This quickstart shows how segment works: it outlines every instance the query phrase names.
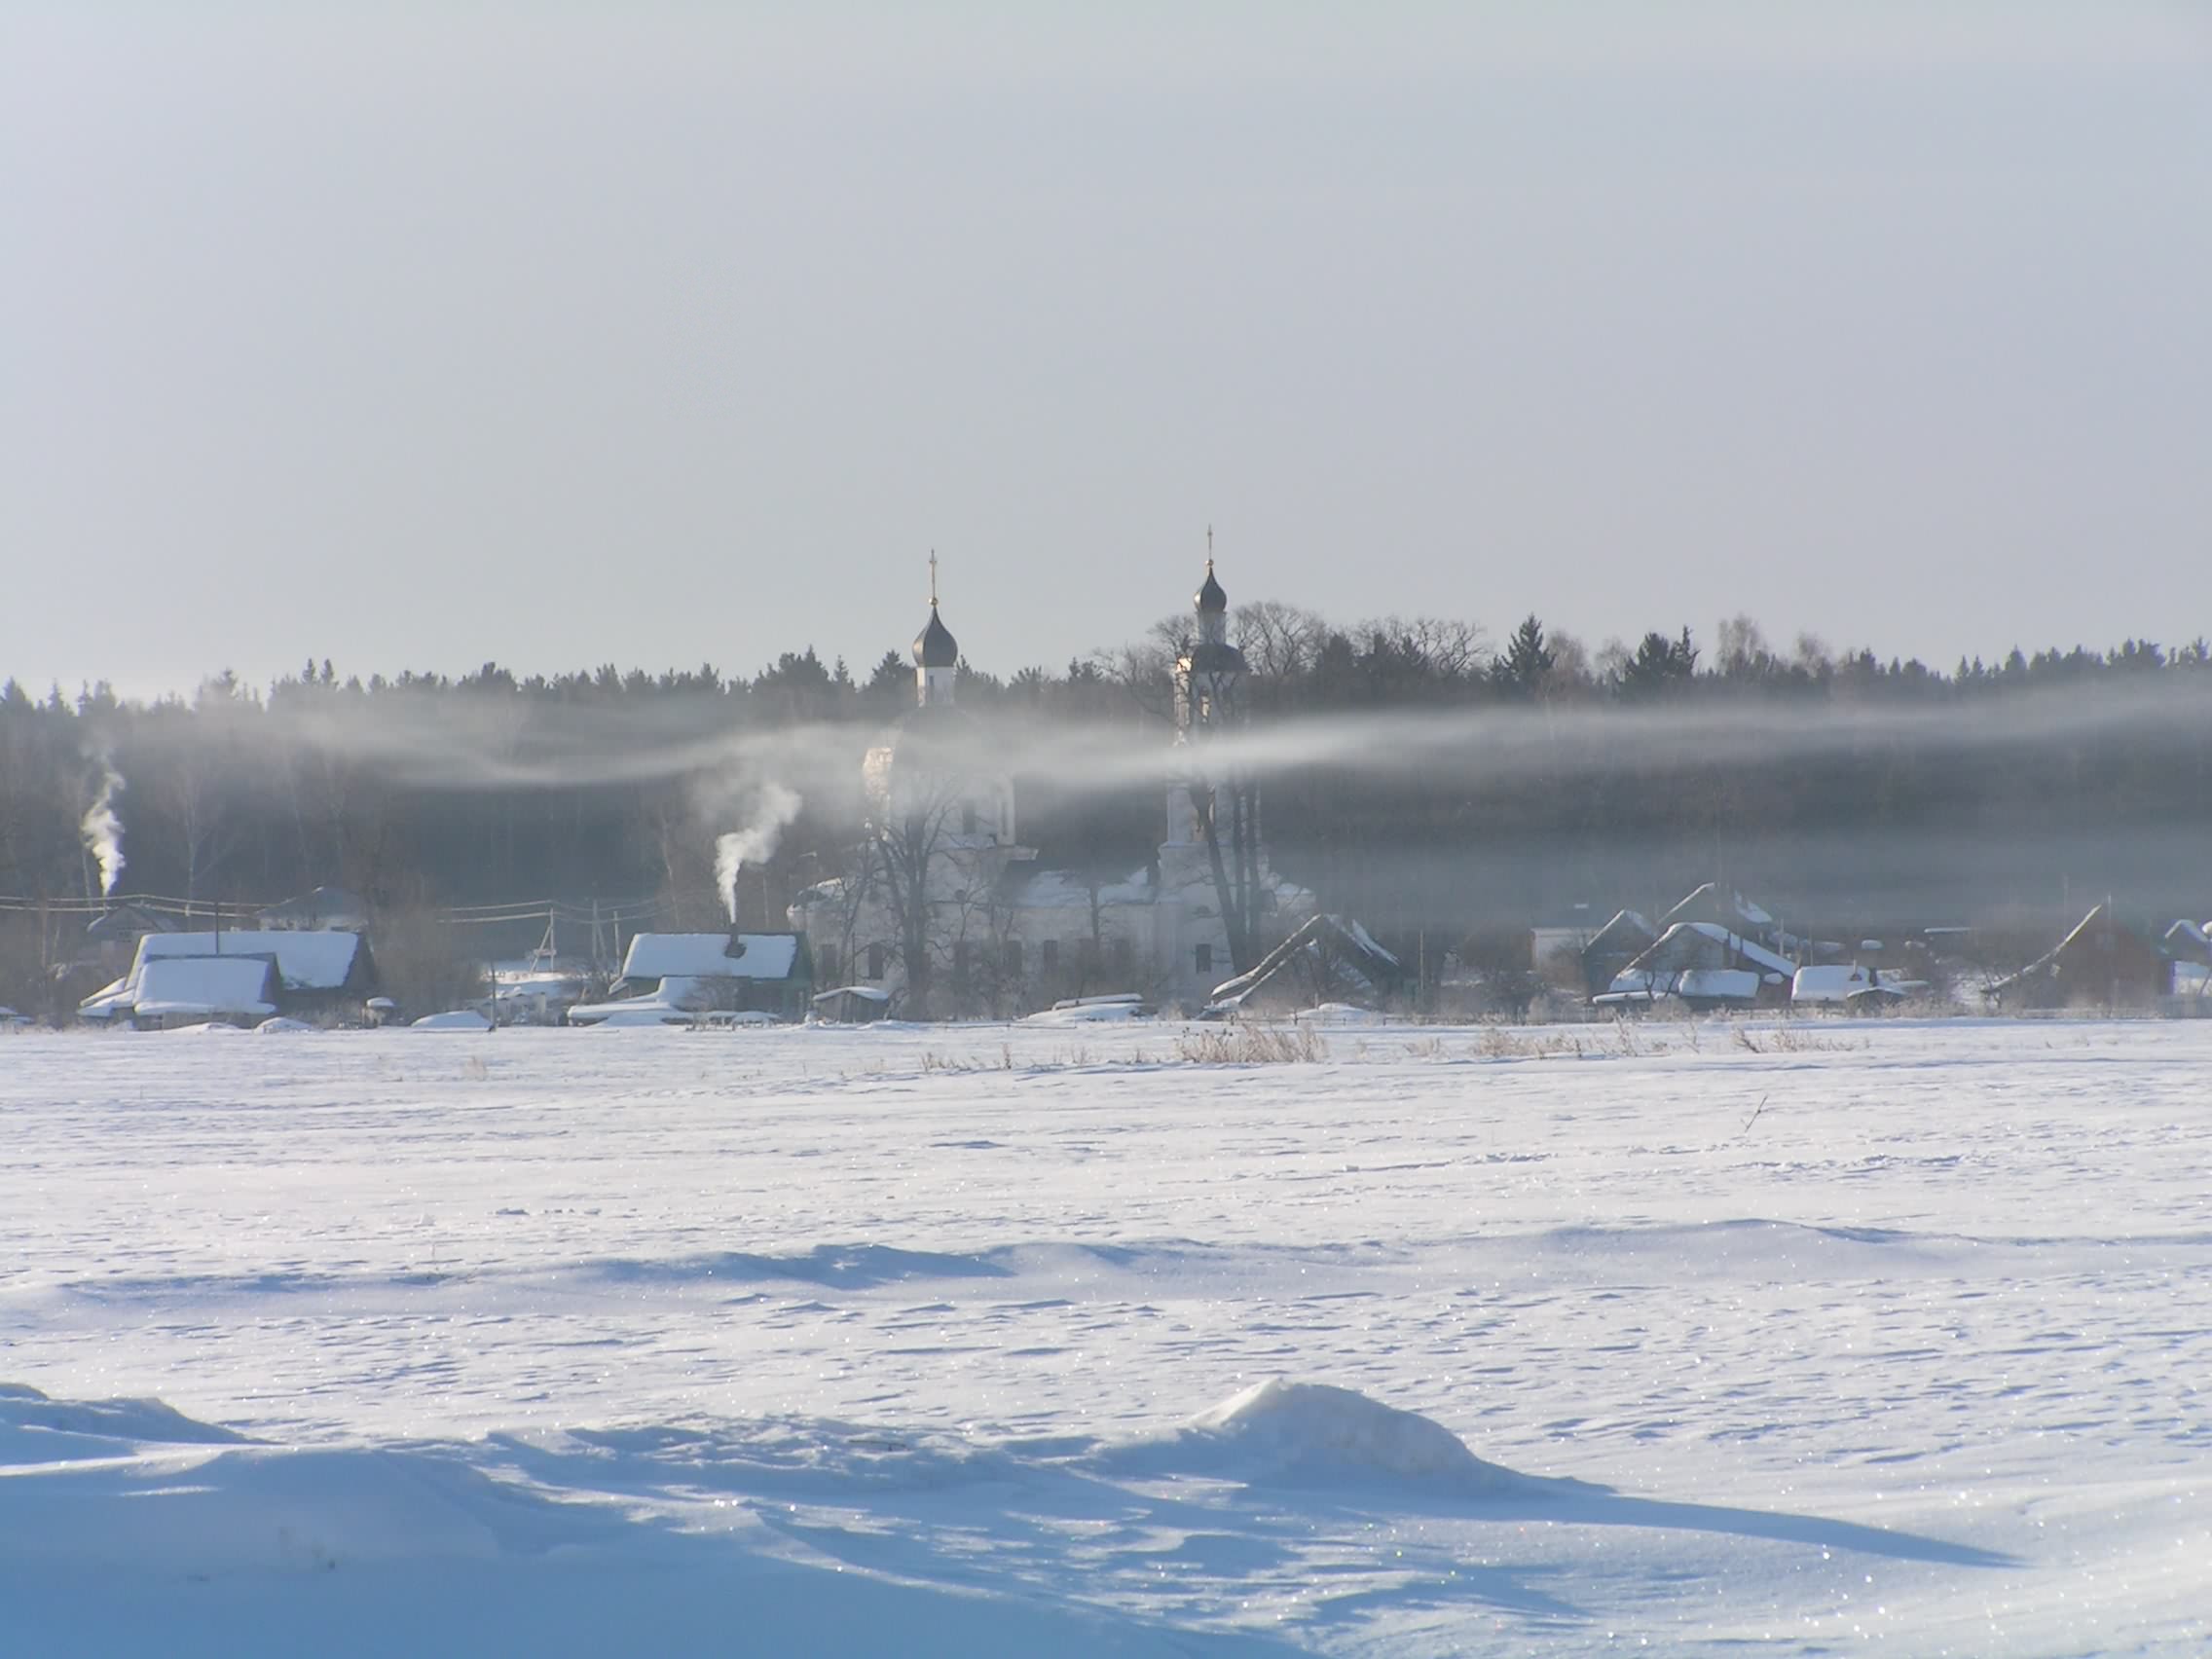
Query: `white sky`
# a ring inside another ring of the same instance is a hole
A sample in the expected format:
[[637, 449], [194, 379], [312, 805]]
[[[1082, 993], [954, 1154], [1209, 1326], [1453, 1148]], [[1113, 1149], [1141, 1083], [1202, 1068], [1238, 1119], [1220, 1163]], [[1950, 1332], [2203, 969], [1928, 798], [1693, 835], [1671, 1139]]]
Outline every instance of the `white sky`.
[[1003, 673], [1122, 641], [1188, 600], [1211, 521], [1232, 598], [1278, 597], [1347, 618], [1389, 610], [1473, 616], [1499, 637], [1530, 608], [1591, 642], [1734, 614], [1948, 665], [1962, 651], [2212, 634], [2212, 9], [2172, 5], [991, 6], [43, 6], [0, 3], [0, 676], [160, 692], [228, 664], [255, 681], [327, 654], [345, 671], [717, 664], [737, 673], [807, 642], [862, 671], [920, 626], [928, 549], [943, 556], [945, 614], [973, 661]]

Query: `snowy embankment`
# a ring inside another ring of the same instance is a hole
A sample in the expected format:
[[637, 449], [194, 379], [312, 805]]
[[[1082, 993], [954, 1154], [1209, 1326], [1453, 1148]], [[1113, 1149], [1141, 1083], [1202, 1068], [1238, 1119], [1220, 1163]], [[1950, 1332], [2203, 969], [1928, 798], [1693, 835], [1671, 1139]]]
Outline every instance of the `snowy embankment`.
[[1198, 1065], [1218, 1045], [1137, 1020], [1077, 1029], [289, 1035], [203, 1045], [151, 1035], [12, 1038], [0, 1078], [11, 1158], [0, 1162], [0, 1595], [9, 1640], [27, 1652], [740, 1651], [1166, 1653], [1526, 1651], [1529, 1647], [2052, 1653], [2203, 1650], [2212, 1346], [2212, 1028], [2194, 1024], [1652, 1025], [1624, 1034], [1345, 1028], [1292, 1064]]

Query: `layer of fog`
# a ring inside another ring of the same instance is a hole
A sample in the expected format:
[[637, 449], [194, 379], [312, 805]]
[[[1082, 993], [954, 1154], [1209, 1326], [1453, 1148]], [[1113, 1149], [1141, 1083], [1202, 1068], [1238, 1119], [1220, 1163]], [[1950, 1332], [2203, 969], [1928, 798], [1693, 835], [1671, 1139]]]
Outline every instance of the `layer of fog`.
[[[1209, 737], [1201, 750], [1208, 772], [1267, 775], [1315, 766], [1357, 778], [1508, 788], [1622, 771], [1725, 768], [1847, 756], [1885, 747], [1959, 756], [2056, 743], [2088, 744], [2212, 733], [2212, 695], [2194, 685], [2055, 687], [1934, 708], [1774, 701], [1625, 708], [1617, 705], [1325, 714], [1286, 718]], [[729, 723], [725, 706], [705, 698], [608, 708], [477, 704], [466, 696], [394, 697], [272, 716], [284, 739], [370, 768], [403, 786], [437, 789], [561, 789], [692, 780], [711, 793], [737, 800], [771, 784], [808, 795], [848, 791], [866, 750], [886, 740], [886, 727], [872, 722], [818, 722], [764, 728]], [[996, 708], [929, 722], [929, 746], [936, 765], [1041, 781], [1070, 793], [1111, 793], [1172, 776], [1180, 763], [1163, 721], [1073, 721]]]

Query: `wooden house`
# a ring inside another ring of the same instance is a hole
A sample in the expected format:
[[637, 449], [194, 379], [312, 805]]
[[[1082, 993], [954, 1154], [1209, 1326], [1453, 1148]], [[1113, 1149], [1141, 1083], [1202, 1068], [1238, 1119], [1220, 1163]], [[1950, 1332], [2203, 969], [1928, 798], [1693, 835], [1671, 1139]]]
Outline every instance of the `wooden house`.
[[1996, 982], [1987, 994], [1996, 1005], [2009, 1009], [2067, 1008], [2147, 1008], [2173, 994], [2175, 959], [2163, 945], [2117, 919], [2106, 904], [2092, 908], [2054, 947], [2017, 973]]

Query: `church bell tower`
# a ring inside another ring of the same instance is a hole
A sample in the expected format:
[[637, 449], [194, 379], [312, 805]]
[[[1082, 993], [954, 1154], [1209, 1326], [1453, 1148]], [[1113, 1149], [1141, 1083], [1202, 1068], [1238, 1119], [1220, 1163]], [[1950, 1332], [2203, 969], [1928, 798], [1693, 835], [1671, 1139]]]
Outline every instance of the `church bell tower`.
[[[1245, 718], [1244, 683], [1247, 666], [1242, 652], [1228, 642], [1228, 598], [1215, 573], [1210, 530], [1204, 578], [1194, 597], [1197, 631], [1173, 666], [1173, 689], [1178, 771], [1190, 772], [1205, 765], [1198, 748], [1213, 737], [1240, 728]], [[1179, 780], [1169, 788], [1166, 839], [1170, 845], [1193, 845], [1204, 839], [1198, 805], [1187, 783]]]

